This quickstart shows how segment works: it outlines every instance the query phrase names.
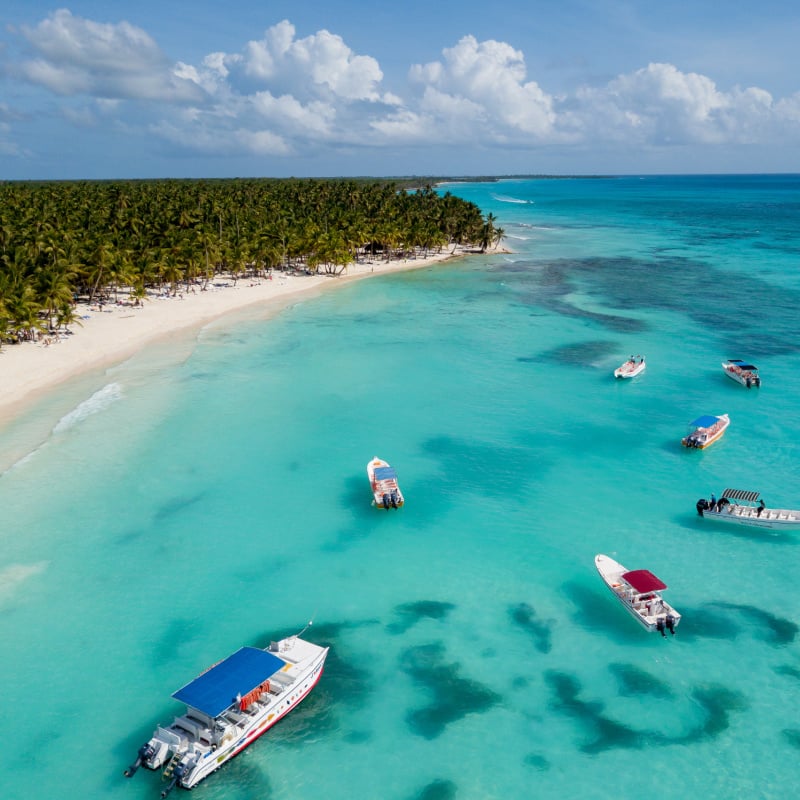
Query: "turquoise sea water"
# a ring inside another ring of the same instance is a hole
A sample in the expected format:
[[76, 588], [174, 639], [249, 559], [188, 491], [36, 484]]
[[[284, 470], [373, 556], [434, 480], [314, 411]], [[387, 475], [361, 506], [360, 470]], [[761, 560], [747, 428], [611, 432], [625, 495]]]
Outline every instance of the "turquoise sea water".
[[[156, 798], [162, 786], [158, 774], [142, 770], [129, 782], [121, 774], [156, 725], [181, 710], [170, 693], [243, 644], [263, 645], [314, 620], [307, 637], [332, 647], [322, 682], [297, 711], [193, 792], [200, 800], [385, 798], [389, 800], [654, 797], [781, 798], [793, 795], [800, 738], [797, 704], [800, 676], [798, 577], [800, 535], [731, 529], [696, 517], [694, 501], [729, 487], [760, 490], [770, 506], [800, 507], [800, 316], [800, 176], [517, 180], [446, 187], [496, 215], [513, 251], [362, 281], [293, 305], [274, 319], [232, 318], [62, 388], [0, 434], [3, 457], [15, 464], [0, 476], [2, 554], [0, 564], [0, 707], [7, 732], [1, 783], [3, 798]], [[683, 619], [675, 638], [647, 634], [615, 602], [593, 570], [598, 552], [660, 575]], [[407, 503], [397, 513], [372, 510], [365, 466], [375, 454], [396, 466]], [[733, 422], [723, 439], [703, 453], [679, 445], [692, 418], [728, 412]], [[723, 376], [721, 360], [750, 358], [762, 369], [763, 387], [748, 391]], [[647, 355], [648, 370], [636, 380], [615, 382], [611, 371], [633, 352]]]

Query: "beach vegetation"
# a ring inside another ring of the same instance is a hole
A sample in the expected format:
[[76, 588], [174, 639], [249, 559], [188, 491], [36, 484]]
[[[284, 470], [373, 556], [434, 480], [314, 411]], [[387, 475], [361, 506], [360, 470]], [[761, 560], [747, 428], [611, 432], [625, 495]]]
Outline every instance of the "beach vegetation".
[[153, 295], [206, 290], [220, 275], [233, 280], [267, 277], [273, 270], [336, 276], [345, 273], [349, 264], [368, 259], [413, 258], [460, 247], [484, 251], [497, 241], [496, 220], [490, 215], [485, 219], [475, 204], [429, 187], [411, 186], [401, 181], [356, 179], [307, 180], [239, 180], [24, 182], [0, 183], [0, 343], [27, 340], [76, 322], [75, 303], [123, 302], [137, 306]]

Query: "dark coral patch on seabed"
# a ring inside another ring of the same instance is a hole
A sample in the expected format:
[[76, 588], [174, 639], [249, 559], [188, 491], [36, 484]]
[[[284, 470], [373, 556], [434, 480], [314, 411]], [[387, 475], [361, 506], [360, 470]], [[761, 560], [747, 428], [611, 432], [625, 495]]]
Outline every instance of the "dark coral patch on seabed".
[[436, 738], [451, 724], [471, 714], [486, 711], [500, 702], [500, 696], [481, 683], [459, 676], [460, 667], [459, 663], [448, 663], [444, 662], [445, 648], [441, 642], [415, 647], [404, 653], [401, 668], [420, 686], [428, 690], [432, 696], [432, 701], [425, 707], [408, 711], [407, 722], [413, 732], [428, 739]]
[[626, 696], [651, 695], [655, 697], [666, 698], [671, 697], [673, 693], [668, 684], [644, 670], [632, 664], [613, 663], [609, 665], [609, 669], [619, 682], [619, 695]]
[[441, 779], [437, 779], [428, 784], [420, 790], [420, 792], [414, 796], [413, 800], [455, 800], [457, 789], [456, 784], [449, 780]]
[[443, 620], [457, 606], [448, 602], [422, 600], [399, 605], [395, 609], [395, 614], [400, 618], [395, 622], [391, 623], [388, 627], [389, 632], [393, 634], [400, 634], [405, 632], [423, 619]]
[[528, 633], [534, 641], [535, 648], [544, 654], [550, 652], [552, 645], [552, 620], [546, 620], [538, 616], [534, 608], [525, 602], [512, 607], [509, 612], [513, 622]]
[[785, 740], [793, 747], [800, 750], [800, 729], [785, 729], [781, 731]]
[[604, 703], [580, 700], [581, 685], [574, 677], [565, 673], [550, 671], [544, 676], [556, 694], [553, 708], [581, 722], [589, 739], [580, 748], [584, 753], [595, 754], [615, 748], [639, 749], [645, 747], [676, 744], [691, 744], [714, 738], [730, 727], [730, 712], [744, 710], [747, 705], [742, 695], [723, 686], [715, 685], [694, 688], [691, 694], [694, 701], [705, 710], [706, 719], [683, 735], [668, 736], [655, 729], [635, 729], [610, 718], [603, 713]]

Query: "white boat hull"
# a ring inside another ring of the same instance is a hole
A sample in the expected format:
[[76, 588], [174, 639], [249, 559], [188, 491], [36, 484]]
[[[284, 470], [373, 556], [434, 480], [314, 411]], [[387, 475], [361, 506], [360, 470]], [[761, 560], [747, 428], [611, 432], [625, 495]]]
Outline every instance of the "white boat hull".
[[726, 431], [730, 423], [729, 414], [723, 414], [718, 416], [718, 422], [714, 425], [708, 428], [697, 428], [690, 434], [681, 440], [682, 445], [688, 448], [695, 449], [705, 449], [720, 439]]
[[666, 620], [668, 616], [672, 617], [674, 627], [678, 626], [681, 616], [671, 605], [664, 600], [658, 592], [649, 592], [646, 598], [633, 592], [622, 576], [629, 570], [606, 555], [596, 555], [595, 560], [595, 565], [601, 578], [620, 603], [637, 622], [648, 631], [664, 630]]
[[624, 379], [630, 379], [642, 373], [646, 367], [646, 361], [642, 361], [633, 365], [631, 362], [626, 362], [615, 370], [614, 373], [615, 378]]
[[[175, 785], [188, 789], [195, 786], [259, 738], [307, 697], [321, 677], [328, 649], [295, 637], [282, 640], [269, 649], [285, 661], [285, 666], [271, 676], [257, 696], [244, 709], [235, 703], [213, 719], [188, 705], [183, 716], [179, 717], [168, 727], [159, 727], [145, 746], [149, 751], [141, 760], [142, 765], [152, 770], [164, 769], [163, 779], [170, 782], [162, 794], [164, 798]], [[131, 778], [140, 761], [124, 773]]]
[[375, 456], [367, 465], [367, 472], [373, 495], [373, 507], [386, 509], [403, 507], [404, 503], [404, 498], [396, 478], [386, 479], [376, 479], [376, 469], [387, 468], [391, 466], [388, 462]]
[[732, 503], [724, 507], [722, 511], [705, 509], [702, 513], [703, 517], [721, 522], [759, 528], [776, 530], [781, 529], [787, 530], [800, 529], [800, 511], [784, 509], [773, 509], [765, 508], [759, 516], [757, 508]]
[[729, 364], [722, 363], [722, 367], [728, 377], [746, 388], [761, 387], [761, 379], [759, 375], [742, 371], [731, 367]]
[[238, 739], [229, 743], [224, 750], [219, 749], [206, 754], [196, 767], [178, 782], [181, 787], [189, 789], [195, 786], [245, 749], [263, 735], [274, 725], [293, 710], [311, 691], [321, 677], [327, 650], [301, 680], [301, 685], [288, 699], [276, 698], [275, 702], [258, 714]]

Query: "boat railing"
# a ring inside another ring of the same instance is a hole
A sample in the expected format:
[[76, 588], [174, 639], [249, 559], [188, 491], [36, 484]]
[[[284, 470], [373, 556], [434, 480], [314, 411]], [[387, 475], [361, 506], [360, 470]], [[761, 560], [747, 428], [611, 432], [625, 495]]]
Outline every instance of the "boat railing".
[[159, 726], [156, 731], [155, 738], [156, 738], [166, 743], [173, 748], [181, 745], [184, 740], [179, 734], [175, 733], [175, 731]]

